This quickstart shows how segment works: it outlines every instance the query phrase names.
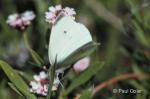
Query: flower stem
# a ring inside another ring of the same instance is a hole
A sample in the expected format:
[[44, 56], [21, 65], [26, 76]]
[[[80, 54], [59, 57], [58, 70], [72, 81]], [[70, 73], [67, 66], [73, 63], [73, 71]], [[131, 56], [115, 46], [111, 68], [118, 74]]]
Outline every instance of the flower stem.
[[63, 2], [60, 0], [56, 0], [55, 3], [56, 4], [61, 4]]
[[56, 67], [54, 63], [54, 66], [51, 66], [48, 71], [49, 81], [48, 91], [48, 95], [47, 95], [46, 99], [50, 99], [52, 91], [53, 84], [54, 80]]
[[42, 65], [43, 61], [37, 53], [31, 48], [28, 38], [27, 33], [23, 33], [23, 39], [26, 46], [29, 51], [30, 54], [32, 58], [35, 62], [36, 64], [41, 65]]
[[28, 38], [26, 33], [23, 33], [23, 39], [25, 44], [28, 49], [30, 48]]

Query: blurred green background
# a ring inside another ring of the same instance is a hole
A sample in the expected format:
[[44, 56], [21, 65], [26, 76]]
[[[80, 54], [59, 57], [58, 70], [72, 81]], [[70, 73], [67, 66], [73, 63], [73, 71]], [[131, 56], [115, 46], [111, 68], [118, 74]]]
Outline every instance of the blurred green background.
[[[40, 71], [40, 69], [35, 67], [35, 64], [30, 56], [28, 51], [23, 42], [22, 37], [22, 33], [10, 27], [6, 23], [7, 17], [11, 14], [16, 12], [21, 13], [27, 10], [33, 10], [37, 16], [35, 20], [33, 21], [31, 26], [27, 29], [30, 44], [35, 51], [39, 54], [44, 61], [44, 65], [48, 64], [48, 50], [47, 48], [49, 40], [49, 31], [47, 34], [47, 30], [50, 26], [45, 20], [45, 12], [48, 11], [48, 7], [52, 5], [60, 4], [64, 7], [68, 6], [74, 8], [77, 13], [76, 20], [86, 25], [97, 42], [100, 42], [101, 44], [98, 49], [93, 55], [93, 61], [100, 61], [105, 63], [105, 65], [100, 72], [96, 73], [91, 79], [93, 80], [87, 81], [86, 85], [81, 86], [68, 95], [68, 99], [77, 99], [79, 98], [74, 98], [78, 92], [84, 91], [87, 87], [92, 86], [96, 86], [105, 81], [119, 75], [138, 72], [150, 75], [150, 0], [0, 0], [0, 59], [7, 61], [11, 65], [17, 70], [22, 71], [31, 75]], [[95, 99], [150, 99], [150, 79], [145, 79], [141, 77], [134, 78], [121, 81], [110, 85], [100, 91], [91, 98]], [[22, 99], [11, 89], [10, 89], [7, 83], [8, 79], [7, 78], [2, 70], [0, 70], [0, 99]], [[143, 91], [142, 94], [114, 94], [111, 89], [120, 89], [118, 88], [127, 89], [139, 89]], [[33, 79], [31, 77], [26, 77]]]

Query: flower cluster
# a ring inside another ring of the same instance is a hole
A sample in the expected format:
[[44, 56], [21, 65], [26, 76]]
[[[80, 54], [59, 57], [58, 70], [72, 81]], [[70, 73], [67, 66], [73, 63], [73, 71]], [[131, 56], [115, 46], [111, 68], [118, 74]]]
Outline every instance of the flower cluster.
[[87, 69], [90, 63], [90, 58], [89, 57], [85, 57], [76, 62], [73, 66], [74, 71], [77, 73], [81, 72]]
[[53, 24], [56, 20], [59, 14], [62, 13], [67, 16], [71, 16], [74, 20], [75, 17], [73, 16], [77, 14], [76, 13], [74, 9], [72, 8], [66, 7], [64, 8], [63, 9], [61, 5], [56, 5], [55, 7], [53, 6], [49, 7], [49, 11], [45, 13], [46, 15], [46, 20], [48, 23], [52, 23]]
[[33, 11], [25, 11], [25, 12], [20, 14], [16, 13], [16, 14], [9, 15], [7, 21], [6, 20], [7, 24], [9, 24], [11, 27], [16, 28], [20, 30], [25, 30], [31, 22], [35, 17], [35, 15]]
[[[46, 73], [43, 71], [38, 74], [40, 75], [34, 75], [33, 79], [34, 77], [34, 80], [30, 82], [31, 87], [30, 91], [39, 95], [41, 95], [46, 96], [48, 91], [48, 87], [49, 81], [47, 73]], [[60, 82], [58, 76], [57, 76], [55, 80], [54, 78], [53, 86], [52, 87], [52, 91], [58, 90], [57, 89]]]

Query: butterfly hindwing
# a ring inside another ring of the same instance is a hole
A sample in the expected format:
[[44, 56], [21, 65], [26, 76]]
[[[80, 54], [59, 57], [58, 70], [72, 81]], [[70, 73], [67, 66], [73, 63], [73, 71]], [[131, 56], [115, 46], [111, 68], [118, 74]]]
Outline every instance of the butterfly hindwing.
[[93, 42], [90, 42], [85, 45], [84, 45], [78, 49], [69, 56], [62, 62], [61, 62], [58, 64], [60, 68], [61, 67], [70, 65], [74, 63], [78, 60], [82, 58], [87, 56], [95, 50], [99, 44], [95, 42], [91, 41]]

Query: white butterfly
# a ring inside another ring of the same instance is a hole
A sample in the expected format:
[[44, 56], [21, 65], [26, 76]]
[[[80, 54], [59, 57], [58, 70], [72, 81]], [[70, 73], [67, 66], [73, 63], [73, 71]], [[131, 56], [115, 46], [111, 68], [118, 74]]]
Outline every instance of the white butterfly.
[[52, 27], [50, 39], [49, 46], [49, 58], [51, 65], [55, 65], [53, 64], [56, 63], [58, 67], [67, 66], [72, 64], [81, 58], [86, 56], [93, 51], [96, 47], [97, 43], [93, 42], [91, 35], [87, 28], [82, 24], [75, 22], [72, 18], [72, 17], [61, 14], [56, 21]]

